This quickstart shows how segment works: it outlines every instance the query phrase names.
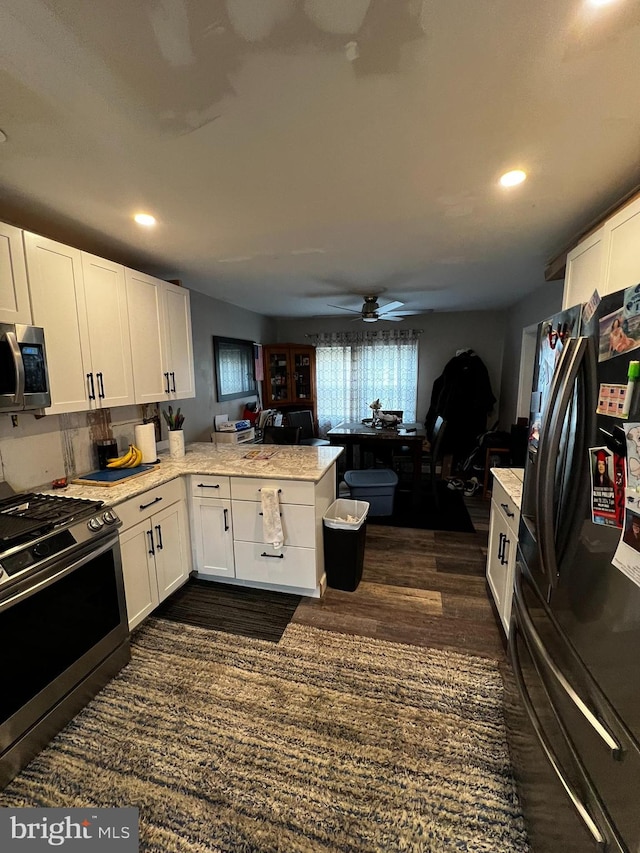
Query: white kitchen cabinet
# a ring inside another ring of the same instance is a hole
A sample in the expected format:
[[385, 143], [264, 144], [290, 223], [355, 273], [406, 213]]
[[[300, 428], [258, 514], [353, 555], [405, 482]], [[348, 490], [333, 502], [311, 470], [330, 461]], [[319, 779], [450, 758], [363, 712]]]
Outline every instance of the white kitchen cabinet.
[[233, 543], [233, 526], [229, 478], [209, 475], [199, 475], [190, 477], [192, 536], [195, 565], [198, 577], [235, 578], [235, 565]]
[[131, 354], [123, 267], [29, 232], [24, 235], [33, 323], [44, 328], [52, 403], [47, 412], [52, 414], [131, 404], [134, 400]]
[[195, 397], [195, 389], [189, 291], [148, 275], [127, 269], [126, 282], [135, 387], [135, 399], [138, 404]]
[[[284, 589], [290, 588], [299, 591], [324, 590], [325, 582], [322, 518], [335, 498], [335, 469], [333, 465], [318, 483], [300, 481], [231, 477], [231, 488], [235, 568], [235, 576], [238, 581]], [[261, 490], [266, 487], [278, 489], [284, 540], [283, 548], [276, 550], [264, 541]]]
[[23, 243], [22, 231], [16, 227], [0, 222], [0, 322], [7, 323], [32, 324], [32, 320]]
[[167, 353], [166, 362], [169, 371], [170, 383], [170, 399], [182, 399], [195, 397], [194, 363], [190, 306], [190, 293], [188, 289], [163, 281], [165, 324], [165, 337]]
[[94, 400], [90, 400], [92, 408], [131, 405], [135, 402], [133, 373], [124, 269], [122, 265], [82, 252], [82, 265], [86, 312], [89, 336], [90, 364], [86, 366], [86, 372], [91, 374], [91, 381], [95, 387]]
[[582, 303], [588, 302], [595, 290], [602, 296], [604, 292], [604, 277], [607, 252], [608, 234], [603, 226], [586, 238], [567, 255], [564, 291], [563, 296], [563, 309]]
[[182, 477], [150, 490], [115, 507], [123, 523], [120, 533], [120, 540], [125, 591], [130, 629], [134, 628], [165, 598], [186, 582], [191, 570], [191, 559], [184, 487]]
[[600, 295], [611, 293], [640, 283], [640, 253], [638, 248], [640, 244], [640, 198], [624, 207], [606, 222], [605, 227], [608, 233], [606, 267], [604, 278], [604, 286]]
[[589, 300], [595, 289], [602, 296], [640, 283], [640, 254], [637, 249], [640, 244], [640, 198], [636, 198], [605, 221], [603, 225], [579, 243], [567, 256], [563, 302], [564, 308]]
[[[508, 638], [511, 612], [520, 511], [519, 503], [500, 480], [500, 469], [494, 469], [489, 536], [486, 573], [487, 581], [493, 597], [503, 629]], [[512, 469], [503, 469], [508, 484], [513, 479]]]
[[81, 251], [25, 231], [24, 238], [33, 323], [44, 328], [52, 405], [46, 410], [50, 414], [88, 410], [91, 406], [90, 370], [84, 367], [90, 365], [89, 336], [84, 295]]

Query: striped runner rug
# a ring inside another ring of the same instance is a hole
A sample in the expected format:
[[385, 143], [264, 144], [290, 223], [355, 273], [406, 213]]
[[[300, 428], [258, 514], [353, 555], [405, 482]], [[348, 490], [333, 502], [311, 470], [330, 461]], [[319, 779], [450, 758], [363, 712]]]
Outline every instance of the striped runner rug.
[[2, 793], [2, 806], [137, 806], [140, 811], [140, 850], [167, 853], [208, 853], [214, 851], [305, 851], [403, 851], [525, 853], [528, 849], [510, 768], [501, 709], [502, 685], [496, 661], [335, 633], [290, 623], [278, 644], [150, 617], [133, 635], [131, 662]]

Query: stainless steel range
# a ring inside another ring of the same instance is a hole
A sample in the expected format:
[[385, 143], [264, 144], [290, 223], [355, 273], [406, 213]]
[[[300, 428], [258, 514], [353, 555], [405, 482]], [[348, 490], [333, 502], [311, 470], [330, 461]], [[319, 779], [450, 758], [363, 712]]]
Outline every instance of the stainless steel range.
[[0, 693], [0, 787], [5, 786], [130, 659], [128, 626], [117, 528], [121, 523], [116, 512], [99, 501], [80, 500], [57, 495], [19, 494], [0, 499], [0, 641], [3, 689]]

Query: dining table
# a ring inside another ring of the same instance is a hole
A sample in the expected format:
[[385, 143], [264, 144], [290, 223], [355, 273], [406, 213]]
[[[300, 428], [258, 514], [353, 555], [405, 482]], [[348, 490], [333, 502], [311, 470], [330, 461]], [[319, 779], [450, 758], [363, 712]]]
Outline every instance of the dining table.
[[346, 470], [354, 469], [354, 448], [359, 448], [358, 462], [361, 462], [362, 454], [361, 450], [362, 445], [377, 446], [382, 450], [389, 448], [393, 454], [394, 449], [408, 446], [412, 461], [412, 482], [415, 499], [419, 500], [422, 469], [422, 462], [423, 444], [426, 438], [426, 431], [423, 425], [418, 423], [401, 423], [395, 426], [375, 427], [368, 423], [360, 421], [345, 421], [327, 431], [327, 437], [332, 445], [341, 445], [345, 447]]

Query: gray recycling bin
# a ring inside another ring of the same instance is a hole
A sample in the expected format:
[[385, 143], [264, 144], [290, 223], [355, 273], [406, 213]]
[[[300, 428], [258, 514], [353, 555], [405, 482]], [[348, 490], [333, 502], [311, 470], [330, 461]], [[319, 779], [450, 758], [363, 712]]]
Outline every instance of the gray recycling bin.
[[338, 499], [332, 503], [323, 517], [324, 561], [328, 587], [353, 592], [361, 580], [363, 569], [366, 532], [366, 519], [370, 504], [365, 501], [345, 499]]

